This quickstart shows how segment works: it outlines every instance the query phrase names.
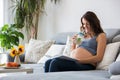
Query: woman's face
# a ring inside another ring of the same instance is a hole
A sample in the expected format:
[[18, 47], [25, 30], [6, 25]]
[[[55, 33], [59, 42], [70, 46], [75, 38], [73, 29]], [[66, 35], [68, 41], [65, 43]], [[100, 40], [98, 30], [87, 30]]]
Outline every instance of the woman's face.
[[90, 27], [90, 23], [85, 19], [83, 17], [82, 21], [82, 25], [85, 31], [85, 33], [90, 33], [91, 31]]

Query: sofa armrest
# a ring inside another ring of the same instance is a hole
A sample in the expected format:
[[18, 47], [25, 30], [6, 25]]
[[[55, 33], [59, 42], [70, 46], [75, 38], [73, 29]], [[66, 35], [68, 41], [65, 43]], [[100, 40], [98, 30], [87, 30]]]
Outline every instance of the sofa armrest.
[[113, 62], [109, 67], [109, 73], [113, 75], [120, 75], [120, 68], [119, 70], [120, 66], [120, 61], [115, 61], [117, 62]]
[[120, 80], [120, 75], [113, 75], [109, 78], [112, 80]]

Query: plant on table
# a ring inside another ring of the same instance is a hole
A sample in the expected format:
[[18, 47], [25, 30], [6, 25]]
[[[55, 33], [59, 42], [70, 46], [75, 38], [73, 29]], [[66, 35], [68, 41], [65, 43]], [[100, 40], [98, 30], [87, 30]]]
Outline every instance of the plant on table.
[[19, 44], [19, 39], [24, 39], [24, 37], [23, 33], [22, 33], [19, 31], [18, 30], [15, 26], [17, 25], [13, 24], [10, 25], [6, 24], [5, 24], [0, 30], [0, 46], [3, 48], [7, 50], [7, 49], [11, 49], [13, 46], [18, 46]]
[[10, 52], [10, 56], [13, 57], [15, 57], [14, 62], [20, 65], [21, 63], [19, 56], [23, 54], [24, 52], [24, 46], [23, 45], [19, 45], [17, 49], [13, 47]]
[[10, 56], [13, 57], [22, 55], [24, 52], [24, 46], [23, 45], [19, 45], [17, 49], [13, 47], [10, 52]]

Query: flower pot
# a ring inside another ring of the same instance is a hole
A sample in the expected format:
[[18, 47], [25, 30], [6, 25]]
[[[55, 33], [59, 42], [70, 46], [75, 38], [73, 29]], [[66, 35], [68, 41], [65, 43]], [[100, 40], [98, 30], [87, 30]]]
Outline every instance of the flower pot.
[[15, 62], [20, 65], [21, 63], [19, 56], [20, 55], [16, 55], [14, 61]]

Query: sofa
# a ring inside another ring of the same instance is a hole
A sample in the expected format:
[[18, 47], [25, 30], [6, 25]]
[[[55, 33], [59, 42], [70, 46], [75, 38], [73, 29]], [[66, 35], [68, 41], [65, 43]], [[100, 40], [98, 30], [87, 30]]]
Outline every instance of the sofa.
[[[70, 71], [58, 72], [44, 73], [44, 63], [38, 63], [40, 64], [34, 63], [21, 64], [23, 65], [21, 66], [28, 66], [33, 68], [34, 72], [31, 74], [24, 74], [18, 75], [4, 76], [0, 76], [0, 80], [91, 80], [89, 79], [94, 80], [120, 80], [120, 72], [116, 68], [116, 64], [117, 62], [117, 67], [118, 69], [120, 65], [119, 62], [120, 64], [120, 59], [118, 59], [118, 55], [120, 58], [119, 52], [120, 54], [120, 45], [117, 44], [119, 43], [115, 44], [115, 45], [119, 45], [118, 46], [117, 54], [113, 56], [115, 56], [115, 57], [112, 62], [111, 64], [110, 62], [108, 66], [107, 64], [107, 68], [105, 67], [104, 67], [101, 69], [92, 70], [80, 71]], [[120, 29], [104, 29], [105, 32], [107, 36], [107, 44], [113, 43], [120, 42]], [[55, 44], [64, 45], [68, 45], [66, 44], [67, 38], [68, 34], [69, 35], [71, 36], [76, 33], [78, 32], [62, 32], [64, 33], [59, 33], [55, 35], [51, 38], [51, 40], [55, 40]], [[21, 58], [21, 62], [24, 62], [25, 60], [25, 55], [21, 55], [20, 58]], [[15, 59], [11, 58], [8, 54], [8, 57], [9, 61], [13, 61]], [[116, 48], [112, 49], [110, 52], [110, 53], [116, 49]], [[110, 58], [110, 54], [107, 58]], [[111, 47], [113, 48], [113, 46]], [[114, 54], [113, 52], [112, 54]], [[117, 71], [117, 75], [116, 73]]]

